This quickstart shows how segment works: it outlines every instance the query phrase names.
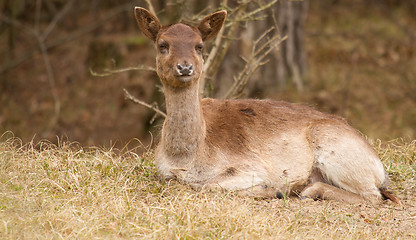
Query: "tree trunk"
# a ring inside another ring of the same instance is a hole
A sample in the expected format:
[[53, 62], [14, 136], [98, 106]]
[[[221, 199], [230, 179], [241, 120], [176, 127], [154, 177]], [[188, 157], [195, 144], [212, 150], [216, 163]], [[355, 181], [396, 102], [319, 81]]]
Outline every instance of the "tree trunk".
[[[254, 41], [267, 30], [271, 27], [277, 25], [278, 29], [271, 33], [269, 37], [274, 34], [280, 34], [282, 38], [287, 37], [274, 51], [268, 58], [268, 63], [261, 67], [252, 77], [249, 82], [245, 91], [247, 97], [265, 97], [272, 91], [283, 91], [289, 84], [293, 84], [298, 91], [302, 91], [305, 87], [304, 77], [307, 70], [306, 53], [304, 45], [304, 27], [308, 6], [308, 0], [300, 1], [281, 0], [271, 8], [264, 12], [263, 15], [267, 14], [266, 19], [245, 22], [236, 35], [235, 38], [240, 40], [233, 43], [229, 51], [222, 62], [219, 70], [217, 76], [213, 78], [214, 94], [217, 97], [223, 97], [225, 93], [232, 84], [233, 79], [241, 68], [241, 56], [245, 57], [249, 55]], [[252, 8], [247, 11], [252, 11]]]
[[287, 39], [281, 44], [280, 51], [276, 52], [276, 56], [278, 59], [276, 73], [279, 88], [282, 89], [287, 85], [287, 79], [291, 79], [294, 83], [298, 91], [302, 91], [304, 88], [304, 80], [303, 78], [307, 70], [306, 55], [304, 44], [304, 26], [308, 5], [308, 1], [296, 1], [282, 0], [277, 8], [277, 15], [278, 25], [282, 36], [287, 36]]

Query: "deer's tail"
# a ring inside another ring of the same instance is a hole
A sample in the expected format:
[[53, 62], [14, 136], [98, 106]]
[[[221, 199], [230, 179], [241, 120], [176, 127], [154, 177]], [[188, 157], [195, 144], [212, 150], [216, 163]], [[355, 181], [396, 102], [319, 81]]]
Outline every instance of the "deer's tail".
[[396, 204], [400, 206], [402, 205], [401, 202], [400, 198], [396, 197], [392, 192], [384, 188], [380, 188], [380, 192], [381, 194], [385, 199], [389, 199]]

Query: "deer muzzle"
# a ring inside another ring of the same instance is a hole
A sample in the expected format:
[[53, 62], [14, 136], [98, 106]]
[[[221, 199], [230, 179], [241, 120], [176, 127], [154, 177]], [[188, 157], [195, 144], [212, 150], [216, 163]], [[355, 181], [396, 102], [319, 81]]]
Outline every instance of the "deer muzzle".
[[186, 65], [187, 64], [181, 65], [183, 64], [177, 64], [177, 69], [176, 69], [178, 74], [180, 75], [178, 76], [191, 76], [193, 73], [193, 66], [192, 64]]

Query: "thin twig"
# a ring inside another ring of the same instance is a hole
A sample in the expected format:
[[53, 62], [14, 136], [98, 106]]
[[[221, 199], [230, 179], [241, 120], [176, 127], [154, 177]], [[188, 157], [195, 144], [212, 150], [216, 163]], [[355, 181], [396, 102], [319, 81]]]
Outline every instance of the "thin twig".
[[[83, 28], [78, 29], [75, 31], [69, 34], [59, 38], [45, 42], [45, 46], [46, 50], [53, 48], [74, 40], [80, 37], [93, 31], [99, 27], [107, 21], [121, 13], [126, 11], [130, 9], [131, 5], [129, 4], [125, 4], [107, 13], [104, 18], [89, 25]], [[11, 61], [7, 64], [0, 67], [0, 74], [12, 68], [16, 67], [20, 64], [33, 56], [35, 52], [36, 52], [40, 49], [36, 47], [28, 51], [24, 54], [17, 58]], [[21, 28], [30, 34], [35, 35], [35, 31], [16, 20], [10, 18], [3, 14], [0, 15], [0, 20], [9, 24], [12, 24], [17, 27]]]
[[[204, 65], [203, 70], [204, 70], [200, 82], [200, 91], [202, 96], [207, 96], [208, 94], [206, 82], [217, 73], [219, 67], [230, 47], [232, 42], [236, 39], [235, 36], [241, 22], [253, 21], [262, 19], [267, 16], [258, 17], [258, 13], [272, 7], [278, 0], [274, 0], [264, 5], [260, 4], [256, 9], [246, 14], [247, 7], [250, 3], [257, 2], [252, 0], [240, 1], [240, 4], [229, 13], [227, 20], [222, 29], [219, 33]], [[246, 74], [258, 68], [248, 67], [248, 64], [244, 71], [245, 73], [240, 75], [241, 79]], [[253, 56], [260, 54], [267, 47], [266, 43], [257, 50]], [[267, 31], [262, 35], [261, 39], [273, 29]], [[264, 64], [264, 62], [260, 59], [257, 64]]]
[[[254, 41], [254, 46], [257, 46], [262, 39], [268, 34], [276, 28], [273, 27], [271, 27], [267, 30]], [[275, 40], [275, 39], [280, 37], [280, 35], [275, 35], [274, 37], [264, 44], [263, 45], [261, 48], [257, 49], [254, 53], [254, 55], [257, 55], [267, 47], [268, 47], [268, 43], [270, 43]]]
[[278, 35], [276, 35], [267, 41], [262, 45], [258, 47], [259, 42], [264, 38], [269, 31], [265, 31], [267, 32], [263, 34], [254, 42], [252, 49], [251, 54], [248, 59], [244, 59], [246, 62], [246, 64], [241, 72], [239, 73], [237, 79], [236, 77], [232, 86], [225, 95], [225, 98], [235, 98], [240, 97], [243, 92], [248, 81], [251, 77], [256, 71], [259, 67], [267, 63], [264, 59], [273, 49], [286, 39], [286, 37], [282, 38]]
[[[3, 15], [1, 16], [1, 20], [10, 24], [12, 24], [22, 29], [31, 35], [33, 35], [37, 41], [38, 47], [41, 53], [46, 70], [48, 78], [48, 82], [51, 89], [51, 94], [54, 101], [54, 117], [51, 121], [49, 125], [52, 128], [57, 122], [59, 118], [61, 105], [60, 102], [59, 97], [56, 91], [55, 78], [45, 42], [45, 38], [42, 36], [47, 36], [40, 33], [38, 27], [40, 15], [41, 7], [41, 1], [38, 1], [37, 4], [35, 24], [34, 30], [21, 23], [17, 20], [9, 18]], [[53, 30], [51, 28], [49, 31]]]
[[125, 94], [126, 99], [128, 99], [134, 103], [139, 104], [153, 110], [154, 111], [158, 114], [165, 118], [166, 118], [166, 113], [165, 113], [159, 109], [157, 105], [156, 106], [152, 105], [149, 104], [138, 99], [133, 96], [124, 88], [123, 90]]
[[46, 69], [46, 70], [48, 77], [48, 82], [50, 86], [51, 90], [52, 97], [54, 101], [54, 118], [52, 118], [50, 124], [49, 123], [50, 128], [54, 127], [55, 125], [58, 121], [60, 115], [60, 111], [61, 105], [60, 100], [56, 91], [55, 77], [53, 71], [53, 70], [46, 47], [40, 36], [37, 35], [38, 41], [42, 56]]
[[246, 14], [241, 17], [241, 19], [236, 19], [239, 21], [244, 21], [252, 18], [254, 15], [267, 9], [274, 5], [274, 4], [278, 2], [278, 0], [275, 0], [268, 3], [269, 4], [261, 5], [253, 11]]
[[[48, 80], [51, 90], [51, 94], [54, 101], [54, 116], [49, 123], [49, 127], [52, 128], [55, 126], [59, 119], [60, 115], [61, 103], [56, 89], [55, 78], [53, 71], [52, 65], [51, 65], [49, 57], [47, 48], [45, 44], [45, 40], [54, 29], [56, 25], [63, 16], [71, 9], [72, 5], [76, 0], [71, 0], [64, 6], [60, 12], [55, 15], [53, 19], [49, 24], [47, 28], [41, 34], [38, 28], [36, 28], [34, 33], [38, 42], [39, 46], [46, 69], [47, 70]], [[39, 15], [40, 11], [41, 4], [39, 4]], [[36, 23], [39, 23], [40, 19], [37, 19]], [[38, 17], [41, 15], [37, 16]]]
[[99, 73], [92, 70], [91, 68], [89, 69], [92, 76], [104, 77], [119, 73], [130, 71], [136, 71], [140, 70], [145, 71], [151, 71], [155, 72], [156, 70], [155, 68], [148, 66], [142, 65], [140, 65], [136, 67], [128, 67], [120, 69], [106, 69], [102, 70], [104, 71], [103, 73]]
[[[220, 31], [220, 36], [217, 37], [215, 44], [212, 50], [210, 51], [214, 51], [211, 57], [210, 63], [205, 65], [204, 66], [205, 72], [204, 70], [203, 75], [201, 78], [201, 90], [202, 88], [201, 95], [207, 97], [208, 93], [206, 89], [206, 85], [207, 79], [216, 74], [219, 68], [220, 64], [228, 51], [234, 36], [237, 30], [240, 22], [234, 21], [230, 18], [230, 19], [226, 21], [230, 24], [225, 24], [224, 28], [227, 28], [227, 33], [225, 37], [224, 35], [225, 29]], [[237, 19], [241, 17], [250, 1], [247, 1], [240, 4], [230, 15], [235, 17], [232, 19]]]
[[73, 4], [76, 0], [70, 0], [72, 1], [68, 1], [61, 11], [56, 14], [53, 19], [49, 24], [47, 28], [44, 30], [41, 36], [42, 41], [45, 41], [46, 39], [53, 30], [59, 21], [71, 8]]
[[204, 97], [205, 94], [206, 96], [205, 89], [207, 80], [207, 76], [206, 74], [208, 71], [209, 67], [213, 65], [213, 62], [218, 53], [219, 47], [221, 46], [221, 42], [224, 34], [224, 29], [226, 28], [222, 28], [218, 34], [215, 40], [215, 42], [207, 58], [203, 67], [203, 70], [202, 75], [200, 79], [200, 91]]
[[150, 0], [146, 0], [146, 2], [148, 6], [149, 11], [153, 14], [156, 15], [155, 9], [154, 9], [153, 5]]

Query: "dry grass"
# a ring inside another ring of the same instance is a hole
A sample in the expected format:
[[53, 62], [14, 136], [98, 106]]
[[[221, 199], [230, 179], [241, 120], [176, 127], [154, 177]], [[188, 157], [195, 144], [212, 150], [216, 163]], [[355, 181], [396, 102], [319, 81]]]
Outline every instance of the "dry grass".
[[0, 141], [0, 239], [113, 239], [117, 238], [164, 239], [367, 239], [405, 239], [416, 236], [416, 188], [416, 141], [409, 143], [401, 141], [374, 144], [379, 152], [392, 180], [391, 187], [404, 200], [404, 208], [400, 208], [387, 201], [379, 206], [342, 204], [330, 201], [301, 201], [297, 199], [275, 200], [263, 200], [236, 197], [233, 193], [196, 192], [185, 186], [172, 182], [165, 182], [158, 179], [155, 171], [151, 152], [140, 156], [132, 152], [123, 152], [113, 149], [83, 148], [76, 144], [62, 143], [57, 146], [47, 142], [23, 144], [16, 138], [2, 139]]

